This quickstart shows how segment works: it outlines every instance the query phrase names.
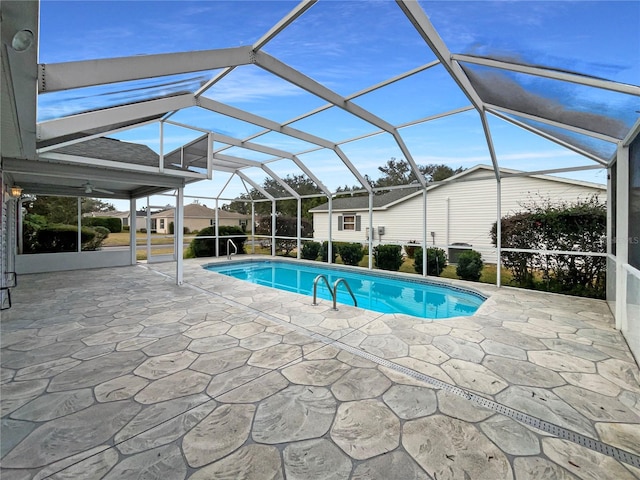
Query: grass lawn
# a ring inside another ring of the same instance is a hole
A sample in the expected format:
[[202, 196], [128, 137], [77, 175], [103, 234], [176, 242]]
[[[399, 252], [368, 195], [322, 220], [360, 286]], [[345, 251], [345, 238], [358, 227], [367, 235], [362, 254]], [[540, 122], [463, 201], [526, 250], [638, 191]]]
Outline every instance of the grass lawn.
[[[117, 233], [110, 233], [103, 243], [104, 246], [128, 246], [130, 243], [130, 236], [129, 232], [123, 232]], [[161, 234], [155, 234], [151, 233], [151, 241], [152, 245], [173, 244], [173, 236], [169, 236]], [[136, 245], [145, 245], [146, 243], [147, 234], [145, 233], [136, 232]]]

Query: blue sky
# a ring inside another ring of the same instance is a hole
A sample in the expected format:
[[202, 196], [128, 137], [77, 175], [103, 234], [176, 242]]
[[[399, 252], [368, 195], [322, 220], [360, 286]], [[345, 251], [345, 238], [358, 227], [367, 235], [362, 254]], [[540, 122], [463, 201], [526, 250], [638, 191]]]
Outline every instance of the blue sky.
[[[451, 52], [498, 57], [554, 67], [636, 85], [640, 84], [640, 2], [556, 1], [531, 1], [430, 2], [420, 2]], [[296, 2], [256, 1], [142, 1], [41, 1], [40, 63], [46, 63], [251, 45], [295, 6]], [[264, 51], [345, 96], [436, 59], [394, 1], [320, 1], [266, 46]], [[322, 100], [289, 84], [250, 64], [240, 67], [205, 94], [211, 98], [280, 122], [287, 121], [326, 103]], [[439, 65], [396, 84], [353, 101], [396, 125], [470, 104]], [[477, 114], [472, 111], [400, 130], [416, 163], [440, 163], [465, 167], [491, 162]], [[40, 118], [47, 118], [190, 87], [216, 73], [212, 71], [164, 79], [54, 94], [41, 103]], [[493, 117], [490, 122], [500, 166], [526, 171], [591, 164], [589, 160]], [[509, 77], [523, 89], [569, 109], [617, 116], [627, 125], [638, 119], [638, 98], [578, 88], [558, 82], [514, 75]], [[335, 108], [296, 123], [291, 126], [340, 142], [378, 129]], [[404, 156], [390, 135], [379, 135], [341, 146], [360, 171], [376, 178], [378, 165]], [[241, 139], [262, 129], [194, 108], [179, 113], [174, 119]], [[326, 152], [307, 153], [300, 157], [331, 188], [356, 182], [333, 155]], [[254, 141], [298, 153], [313, 147], [279, 134], [268, 134]], [[151, 126], [116, 135], [122, 140], [143, 142], [158, 150], [158, 126]], [[221, 173], [213, 182], [201, 182], [187, 188], [187, 195], [215, 196], [229, 176]], [[199, 134], [178, 127], [166, 129], [165, 151], [176, 147]], [[601, 170], [571, 174], [574, 178], [605, 183], [606, 173]], [[279, 174], [298, 173], [288, 160], [269, 165]], [[242, 192], [240, 182], [232, 182], [224, 197]], [[266, 156], [252, 153], [249, 158], [260, 160]]]

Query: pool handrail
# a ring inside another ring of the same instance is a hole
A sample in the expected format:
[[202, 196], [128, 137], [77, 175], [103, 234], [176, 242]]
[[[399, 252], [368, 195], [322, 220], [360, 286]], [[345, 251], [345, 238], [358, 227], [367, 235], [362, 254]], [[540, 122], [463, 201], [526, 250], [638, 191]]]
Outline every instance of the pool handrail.
[[344, 283], [346, 287], [354, 302], [354, 306], [357, 307], [357, 300], [348, 283], [344, 278], [339, 278], [334, 282], [333, 291], [333, 310], [338, 310], [336, 305], [337, 295], [337, 288], [340, 283]]
[[313, 300], [312, 304], [313, 306], [317, 306], [318, 305], [317, 300], [317, 285], [320, 279], [324, 279], [325, 282], [329, 291], [329, 292], [332, 296], [334, 304], [334, 310], [335, 308], [335, 295], [331, 288], [330, 284], [326, 276], [327, 275], [320, 274], [318, 275], [317, 275], [313, 282]]
[[[230, 237], [227, 241], [227, 259], [230, 260], [232, 255], [237, 255], [238, 249], [236, 245]], [[231, 246], [229, 245], [233, 246], [234, 250], [234, 251], [232, 254], [229, 247]]]

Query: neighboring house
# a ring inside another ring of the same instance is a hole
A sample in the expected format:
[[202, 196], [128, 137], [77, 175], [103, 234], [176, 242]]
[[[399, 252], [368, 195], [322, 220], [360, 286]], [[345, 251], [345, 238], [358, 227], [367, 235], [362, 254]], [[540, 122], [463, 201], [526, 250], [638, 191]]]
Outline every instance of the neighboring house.
[[[477, 165], [453, 177], [457, 182], [437, 184], [427, 188], [427, 211], [426, 224], [428, 244], [448, 250], [449, 255], [459, 252], [455, 244], [465, 244], [480, 252], [486, 262], [496, 263], [496, 256], [491, 242], [490, 231], [497, 215], [497, 188], [492, 166]], [[424, 210], [422, 189], [397, 189], [374, 197], [373, 210], [373, 244], [386, 243], [406, 244], [410, 241], [423, 242], [422, 218]], [[545, 175], [503, 177], [501, 183], [501, 217], [520, 210], [523, 204], [535, 202], [539, 203], [547, 199], [554, 203], [560, 201], [571, 202], [597, 194], [601, 202], [606, 202], [606, 186], [598, 184]], [[367, 243], [369, 231], [368, 195], [333, 199], [332, 208], [332, 240]], [[310, 210], [313, 214], [314, 240], [319, 241], [328, 240], [328, 202]], [[503, 174], [521, 173], [515, 170], [500, 169]]]
[[[184, 206], [184, 225], [190, 233], [195, 230], [199, 231], [207, 227], [215, 226], [216, 218], [216, 210], [209, 208], [202, 204], [197, 203], [193, 203]], [[157, 233], [167, 234], [170, 233], [170, 224], [174, 221], [175, 211], [174, 207], [151, 215], [151, 230]], [[236, 226], [244, 229], [249, 223], [250, 216], [219, 209], [218, 214], [219, 226]]]
[[[118, 218], [121, 220], [123, 228], [129, 227], [130, 223], [130, 211], [109, 211], [107, 212], [93, 212], [83, 215], [90, 217], [101, 217]], [[136, 223], [135, 229], [138, 230], [146, 227], [146, 212], [141, 210], [136, 212]]]

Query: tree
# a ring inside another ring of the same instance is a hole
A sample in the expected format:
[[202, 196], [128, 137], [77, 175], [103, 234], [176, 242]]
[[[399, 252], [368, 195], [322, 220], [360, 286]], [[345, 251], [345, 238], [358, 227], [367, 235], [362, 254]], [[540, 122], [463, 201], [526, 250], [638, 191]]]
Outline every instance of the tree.
[[[300, 195], [306, 195], [321, 194], [322, 190], [310, 179], [305, 175], [301, 174], [299, 175], [286, 176], [282, 180]], [[252, 189], [249, 194], [241, 194], [238, 199], [223, 207], [223, 209], [249, 215], [251, 211], [251, 199], [257, 200], [266, 198], [258, 190]], [[266, 177], [262, 185], [263, 189], [277, 199], [292, 196], [285, 188], [272, 178]], [[276, 214], [291, 217], [297, 217], [297, 199], [276, 200]], [[308, 211], [312, 208], [326, 202], [326, 197], [302, 198], [302, 217], [310, 221], [312, 220], [312, 215]], [[257, 216], [266, 216], [271, 215], [271, 202], [259, 202], [255, 204], [255, 211]]]
[[[276, 217], [276, 229], [275, 236], [290, 237], [293, 238], [280, 238], [276, 239], [276, 247], [278, 251], [283, 251], [286, 256], [297, 246], [297, 217], [285, 216], [284, 215]], [[271, 216], [264, 216], [259, 219], [256, 228], [256, 233], [263, 235], [271, 235]], [[312, 236], [313, 231], [311, 222], [305, 219], [301, 219], [301, 238], [308, 238]]]
[[[399, 160], [392, 158], [384, 165], [377, 168], [384, 175], [372, 182], [373, 186], [378, 188], [383, 187], [399, 185], [407, 185], [413, 183], [417, 183], [418, 180], [408, 161], [401, 159]], [[432, 182], [441, 181], [465, 170], [461, 167], [455, 169], [443, 164], [428, 164], [426, 165], [417, 165], [420, 172], [428, 182]]]
[[[77, 218], [78, 214], [77, 207], [77, 198], [73, 197], [37, 196], [23, 201], [23, 206], [27, 214], [31, 214], [40, 215], [46, 218], [48, 223], [53, 224], [68, 224], [73, 225], [77, 224]], [[111, 204], [92, 198], [83, 198], [81, 204], [81, 211], [83, 214], [97, 211], [115, 211], [115, 207]]]

